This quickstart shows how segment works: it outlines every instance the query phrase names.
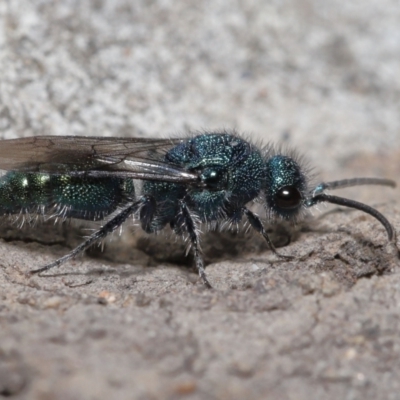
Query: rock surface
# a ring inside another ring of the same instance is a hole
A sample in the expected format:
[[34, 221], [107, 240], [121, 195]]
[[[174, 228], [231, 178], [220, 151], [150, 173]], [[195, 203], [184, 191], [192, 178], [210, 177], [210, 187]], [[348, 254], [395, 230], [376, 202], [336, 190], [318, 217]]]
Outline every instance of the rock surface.
[[[1, 230], [0, 253], [0, 397], [39, 399], [299, 399], [398, 399], [400, 391], [400, 264], [378, 222], [363, 213], [321, 207], [292, 231], [290, 243], [279, 250], [297, 257], [288, 263], [275, 258], [257, 236], [209, 233], [204, 239], [208, 276], [215, 289], [204, 290], [182, 255], [183, 246], [164, 235], [148, 237], [127, 227], [123, 236], [106, 243], [105, 253], [95, 251], [64, 266], [47, 278], [27, 277], [24, 273], [66, 253], [78, 240], [76, 233], [83, 234], [82, 223], [53, 227], [52, 221], [22, 230], [4, 220]], [[396, 0], [353, 2], [305, 0], [280, 2], [250, 1], [89, 0], [41, 1], [14, 0], [0, 2], [0, 131], [3, 138], [48, 134], [61, 135], [165, 136], [196, 130], [237, 129], [255, 140], [279, 142], [303, 152], [323, 180], [358, 176], [399, 177], [400, 168], [400, 9]], [[400, 229], [399, 191], [377, 187], [347, 190], [343, 194], [375, 206]]]

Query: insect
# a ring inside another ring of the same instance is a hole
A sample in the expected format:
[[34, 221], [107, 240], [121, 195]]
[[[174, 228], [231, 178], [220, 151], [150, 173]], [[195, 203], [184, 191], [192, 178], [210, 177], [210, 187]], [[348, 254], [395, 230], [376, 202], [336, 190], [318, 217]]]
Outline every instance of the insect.
[[204, 285], [211, 287], [206, 275], [200, 244], [200, 223], [208, 229], [215, 229], [224, 225], [239, 224], [243, 219], [264, 238], [273, 252], [281, 257], [290, 258], [279, 254], [270, 239], [260, 217], [248, 208], [248, 204], [255, 201], [262, 204], [268, 218], [277, 217], [286, 220], [295, 220], [307, 209], [319, 203], [331, 203], [360, 210], [376, 218], [385, 228], [390, 242], [395, 242], [395, 232], [389, 221], [374, 208], [350, 199], [326, 194], [326, 190], [369, 184], [395, 187], [395, 182], [386, 179], [360, 178], [321, 183], [312, 188], [307, 173], [297, 158], [275, 150], [270, 144], [262, 148], [251, 143], [233, 132], [201, 133], [185, 139], [158, 139], [68, 136], [42, 136], [0, 141], [0, 169], [7, 171], [0, 179], [0, 215], [38, 215], [98, 221], [104, 221], [103, 225], [69, 253], [53, 262], [30, 272], [40, 273], [59, 266], [77, 255], [118, 228], [129, 218], [136, 219], [146, 233], [155, 233], [169, 225], [175, 233], [186, 237], [193, 251], [196, 268]]

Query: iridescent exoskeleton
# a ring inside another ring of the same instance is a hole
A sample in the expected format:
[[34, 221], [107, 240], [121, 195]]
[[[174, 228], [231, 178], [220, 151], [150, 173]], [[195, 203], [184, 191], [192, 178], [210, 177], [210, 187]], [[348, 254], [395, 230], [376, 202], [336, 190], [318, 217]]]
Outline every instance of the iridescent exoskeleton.
[[[237, 224], [244, 220], [265, 239], [272, 251], [281, 257], [290, 258], [279, 254], [270, 240], [261, 218], [247, 207], [254, 201], [263, 204], [268, 223], [275, 217], [294, 221], [307, 209], [321, 202], [331, 203], [361, 210], [376, 218], [386, 229], [389, 241], [395, 242], [395, 231], [387, 219], [377, 210], [356, 201], [326, 194], [326, 190], [368, 184], [396, 186], [392, 180], [372, 178], [358, 178], [311, 185], [308, 172], [296, 156], [275, 150], [273, 146], [256, 146], [233, 132], [201, 133], [184, 139], [164, 139], [58, 136], [42, 136], [0, 141], [0, 169], [7, 171], [0, 179], [0, 215], [33, 214], [60, 218], [73, 218], [97, 221], [105, 221], [103, 225], [78, 246], [65, 256], [31, 273], [40, 273], [58, 266], [74, 257], [121, 226], [132, 215], [147, 233], [158, 232], [168, 225], [178, 234], [187, 237], [193, 251], [197, 270], [205, 286], [211, 286], [206, 277], [200, 245], [200, 223], [208, 229]], [[135, 180], [143, 181], [141, 185], [135, 185]]]

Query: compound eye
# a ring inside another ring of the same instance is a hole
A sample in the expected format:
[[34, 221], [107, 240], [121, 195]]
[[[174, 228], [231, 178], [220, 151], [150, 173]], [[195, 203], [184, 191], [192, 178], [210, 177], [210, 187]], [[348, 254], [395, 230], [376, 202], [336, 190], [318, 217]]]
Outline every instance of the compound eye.
[[302, 198], [301, 194], [297, 188], [293, 186], [285, 186], [280, 188], [277, 193], [275, 197], [276, 204], [278, 208], [285, 209], [293, 209], [298, 208], [301, 202]]

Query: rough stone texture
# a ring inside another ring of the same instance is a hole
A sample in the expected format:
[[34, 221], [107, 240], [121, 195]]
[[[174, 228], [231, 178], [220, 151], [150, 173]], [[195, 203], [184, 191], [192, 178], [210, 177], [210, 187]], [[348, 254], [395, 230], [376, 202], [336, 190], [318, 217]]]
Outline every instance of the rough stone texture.
[[[385, 230], [373, 219], [358, 212], [341, 212], [322, 208], [298, 227], [281, 253], [296, 255], [296, 261], [284, 262], [273, 256], [258, 237], [209, 234], [205, 242], [208, 275], [215, 289], [204, 290], [182, 256], [183, 245], [172, 243], [168, 235], [150, 238], [126, 229], [122, 237], [106, 243], [106, 252], [74, 260], [48, 278], [28, 277], [23, 273], [66, 253], [78, 240], [81, 223], [53, 228], [51, 223], [39, 224], [26, 232], [4, 221], [0, 246], [0, 397], [39, 399], [292, 399], [399, 399], [400, 387], [400, 262], [386, 242]], [[75, 134], [129, 136], [162, 136], [191, 130], [233, 128], [259, 139], [284, 142], [304, 153], [324, 179], [371, 175], [396, 179], [400, 171], [400, 9], [396, 0], [351, 2], [312, 0], [266, 2], [262, 0], [167, 1], [79, 0], [48, 1], [4, 0], [0, 2], [0, 132], [6, 138], [43, 134]], [[376, 206], [400, 229], [399, 192], [377, 187], [348, 190], [345, 194]]]

